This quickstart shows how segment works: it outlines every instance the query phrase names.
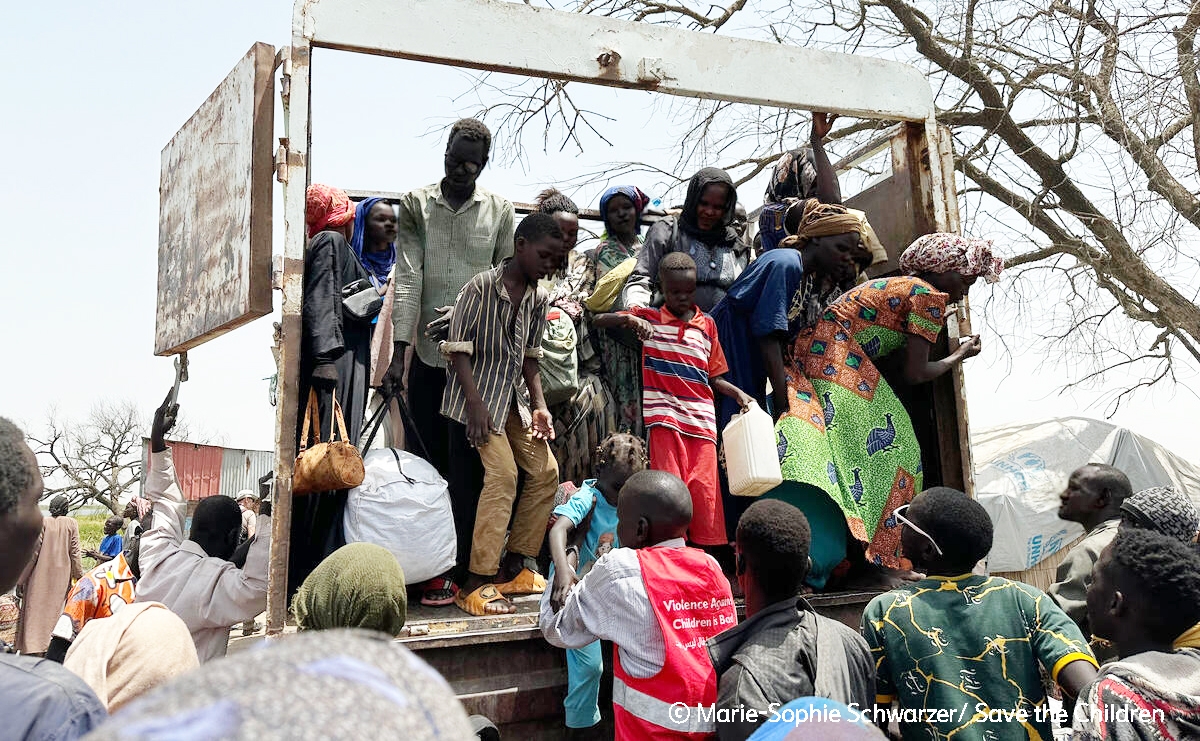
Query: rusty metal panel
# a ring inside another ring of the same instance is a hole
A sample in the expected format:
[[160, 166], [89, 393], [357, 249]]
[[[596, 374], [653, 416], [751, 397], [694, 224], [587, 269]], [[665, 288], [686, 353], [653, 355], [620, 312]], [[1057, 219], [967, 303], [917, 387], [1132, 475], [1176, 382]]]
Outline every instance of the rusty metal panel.
[[219, 493], [229, 496], [236, 496], [241, 490], [249, 490], [258, 495], [258, 478], [274, 470], [275, 462], [275, 455], [273, 451], [265, 451], [225, 448], [222, 454]]
[[[223, 449], [215, 446], [202, 445], [180, 441], [167, 441], [167, 446], [172, 452], [172, 457], [179, 485], [187, 501], [195, 501], [221, 493], [222, 459]], [[143, 487], [145, 482], [145, 472], [149, 470], [149, 440], [143, 440]]]
[[257, 42], [162, 151], [161, 162], [157, 310], [154, 354], [169, 355], [187, 350], [271, 311], [272, 303], [270, 280], [274, 109], [273, 90], [274, 48]]
[[876, 277], [895, 273], [899, 267], [899, 256], [915, 238], [924, 233], [917, 226], [913, 209], [914, 200], [912, 183], [906, 172], [900, 172], [868, 188], [845, 201], [845, 205], [868, 213], [870, 223], [888, 254], [888, 261], [872, 267], [867, 271], [869, 276]]
[[[302, 0], [295, 5], [293, 29], [314, 46], [370, 53], [469, 68], [587, 82], [616, 87], [652, 90], [668, 94], [779, 107], [828, 111], [860, 117], [923, 121], [934, 115], [933, 98], [927, 78], [915, 67], [891, 61], [603, 17], [496, 0], [438, 0], [436, 13], [422, 0]], [[763, 70], [794, 70], [786, 76], [763, 74]], [[447, 23], [451, 18], [470, 19], [470, 23]]]

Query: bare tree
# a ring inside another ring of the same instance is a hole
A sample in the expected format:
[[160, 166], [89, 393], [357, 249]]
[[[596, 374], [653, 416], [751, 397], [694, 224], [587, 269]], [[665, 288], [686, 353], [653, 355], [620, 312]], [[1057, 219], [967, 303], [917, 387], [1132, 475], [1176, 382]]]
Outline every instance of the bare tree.
[[44, 434], [28, 436], [39, 461], [46, 484], [43, 499], [63, 494], [69, 497], [69, 507], [73, 509], [91, 503], [102, 505], [116, 515], [121, 515], [121, 504], [137, 484], [141, 473], [142, 429], [141, 415], [133, 403], [122, 403], [97, 405], [83, 422], [62, 421], [53, 412], [49, 415]]
[[[1200, 362], [1200, 198], [1200, 83], [1195, 35], [1200, 25], [1200, 0], [1125, 0], [790, 0], [780, 3], [736, 0], [727, 6], [653, 0], [581, 0], [575, 11], [709, 31], [757, 35], [765, 40], [899, 59], [928, 71], [935, 92], [939, 120], [954, 133], [964, 227], [970, 232], [997, 237], [1006, 248], [1009, 276], [988, 298], [989, 315], [1018, 313], [1007, 338], [1011, 347], [1037, 340], [1085, 362], [1075, 364], [1075, 383], [1094, 381], [1116, 367], [1135, 371], [1143, 380], [1114, 394], [1112, 411], [1130, 391], [1175, 376], [1180, 358], [1192, 373]], [[740, 183], [748, 181], [805, 138], [797, 113], [706, 101], [684, 101], [671, 104], [688, 122], [676, 165], [683, 174], [702, 164], [723, 164]], [[500, 91], [509, 99], [484, 105], [482, 114], [500, 118], [510, 138], [537, 124], [546, 147], [554, 130], [566, 144], [582, 147], [584, 127], [605, 128], [567, 97], [568, 85], [555, 82], [537, 88]], [[842, 126], [830, 135], [830, 148], [851, 150], [867, 135], [891, 122], [864, 121]], [[778, 70], [763, 74], [801, 75], [804, 70]], [[637, 171], [636, 163], [622, 163], [623, 172]]]
[[[42, 500], [62, 494], [69, 498], [69, 508], [74, 509], [92, 503], [103, 506], [118, 516], [142, 477], [143, 439], [150, 426], [134, 403], [125, 401], [96, 405], [83, 421], [62, 420], [53, 410], [48, 414], [43, 434], [28, 434], [29, 443], [37, 456], [45, 484]], [[197, 436], [189, 433], [188, 426], [181, 421], [174, 430], [176, 440]], [[196, 439], [197, 444], [207, 444], [207, 439]]]

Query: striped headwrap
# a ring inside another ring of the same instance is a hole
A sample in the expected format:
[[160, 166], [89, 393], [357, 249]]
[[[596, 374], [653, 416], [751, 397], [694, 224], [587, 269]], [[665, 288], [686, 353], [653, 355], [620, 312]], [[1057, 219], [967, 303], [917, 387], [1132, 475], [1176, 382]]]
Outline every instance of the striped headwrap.
[[1185, 494], [1178, 492], [1170, 486], [1145, 489], [1125, 499], [1120, 506], [1123, 515], [1139, 527], [1156, 531], [1186, 543], [1195, 542], [1200, 525], [1200, 514], [1194, 505]]

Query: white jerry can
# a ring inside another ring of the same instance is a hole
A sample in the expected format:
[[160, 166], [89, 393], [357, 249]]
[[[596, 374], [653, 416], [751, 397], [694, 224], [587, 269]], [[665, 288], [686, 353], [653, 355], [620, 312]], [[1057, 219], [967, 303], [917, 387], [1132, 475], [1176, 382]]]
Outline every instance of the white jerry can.
[[783, 483], [775, 438], [773, 418], [755, 403], [751, 403], [748, 410], [734, 415], [723, 431], [722, 436], [730, 493], [736, 496], [759, 496]]

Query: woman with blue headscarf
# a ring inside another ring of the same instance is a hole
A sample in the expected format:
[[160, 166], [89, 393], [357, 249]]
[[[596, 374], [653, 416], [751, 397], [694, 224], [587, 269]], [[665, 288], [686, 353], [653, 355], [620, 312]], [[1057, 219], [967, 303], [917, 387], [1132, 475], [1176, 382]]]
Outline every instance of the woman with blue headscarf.
[[396, 260], [396, 251], [394, 243], [397, 231], [397, 220], [394, 208], [382, 198], [367, 198], [356, 206], [353, 234], [350, 245], [361, 266], [377, 286], [383, 286]]
[[[648, 197], [635, 186], [614, 186], [603, 193], [600, 199], [599, 210], [605, 229], [597, 246], [578, 255], [572, 260], [568, 275], [551, 299], [569, 299], [598, 312], [617, 310], [618, 306], [593, 307], [589, 301], [603, 278], [630, 260], [635, 260], [641, 248], [640, 221], [642, 213], [649, 201]], [[628, 330], [590, 330], [590, 336], [600, 363], [600, 375], [615, 403], [617, 431], [642, 435], [641, 392], [641, 348], [635, 337], [622, 335]], [[617, 286], [610, 293], [619, 295], [621, 287]]]
[[[377, 323], [390, 269], [395, 261], [396, 216], [391, 205], [379, 198], [369, 198], [353, 207], [343, 190], [316, 184], [309, 187], [306, 207], [310, 238], [306, 251], [302, 306], [301, 403], [296, 425], [298, 440], [310, 390], [317, 392], [320, 439], [328, 441], [332, 424], [332, 400], [336, 398], [343, 414], [349, 441], [357, 445], [365, 419], [371, 378], [372, 335], [377, 331], [390, 331], [390, 322]], [[289, 586], [293, 592], [320, 561], [345, 543], [342, 527], [346, 491], [313, 493], [294, 502]], [[381, 295], [368, 312], [361, 310], [365, 303], [349, 297], [370, 298], [373, 290]]]

